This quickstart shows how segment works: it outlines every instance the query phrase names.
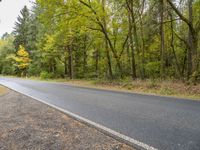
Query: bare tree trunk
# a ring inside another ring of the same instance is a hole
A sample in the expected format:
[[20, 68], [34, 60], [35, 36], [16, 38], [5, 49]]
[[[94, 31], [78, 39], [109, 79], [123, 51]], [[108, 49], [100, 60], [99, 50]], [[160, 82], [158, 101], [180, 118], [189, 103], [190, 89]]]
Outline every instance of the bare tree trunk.
[[127, 65], [128, 73], [130, 74], [132, 71], [132, 65], [129, 64], [132, 64], [131, 59], [130, 48], [130, 44], [129, 41], [126, 47], [127, 59]]
[[160, 69], [161, 77], [162, 79], [165, 78], [165, 60], [164, 56], [165, 56], [164, 52], [165, 46], [165, 38], [164, 23], [164, 1], [162, 0], [160, 0], [160, 36], [161, 40], [160, 47], [161, 45], [160, 50], [160, 62], [161, 60]]
[[187, 63], [186, 65], [187, 61], [187, 49], [185, 49], [184, 54], [183, 67], [182, 66], [181, 74], [184, 75], [187, 67]]
[[96, 78], [100, 77], [99, 76], [99, 49], [97, 49], [95, 53], [95, 66]]
[[84, 46], [83, 59], [83, 74], [85, 78], [85, 74], [87, 71], [87, 51], [86, 47], [87, 37], [85, 34], [84, 41]]
[[66, 79], [68, 72], [68, 70], [67, 57], [65, 53], [64, 62], [64, 73], [66, 75], [64, 75]]
[[64, 67], [65, 79], [66, 77], [68, 73], [68, 72], [67, 59], [65, 58], [64, 63]]
[[68, 46], [69, 55], [68, 59], [69, 63], [68, 61], [69, 69], [69, 75], [70, 79], [73, 79], [73, 61], [72, 50], [72, 46], [70, 46], [72, 45]]

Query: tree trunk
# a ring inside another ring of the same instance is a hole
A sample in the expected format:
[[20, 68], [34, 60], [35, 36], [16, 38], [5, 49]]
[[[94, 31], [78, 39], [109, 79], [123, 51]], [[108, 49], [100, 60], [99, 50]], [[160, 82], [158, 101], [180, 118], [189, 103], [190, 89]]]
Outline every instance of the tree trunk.
[[132, 74], [132, 65], [129, 64], [132, 64], [130, 50], [130, 46], [129, 41], [126, 47], [127, 59], [127, 67], [129, 75], [131, 72]]
[[193, 0], [188, 0], [188, 7], [189, 15], [189, 19], [188, 19], [190, 23], [192, 26], [191, 28], [189, 25], [188, 41], [190, 49], [189, 47], [188, 51], [188, 80], [193, 73], [198, 71], [198, 56], [197, 52], [198, 46], [198, 33], [194, 30], [193, 19]]
[[68, 59], [69, 63], [68, 61], [69, 69], [69, 75], [70, 79], [73, 79], [73, 62], [72, 49], [71, 45], [69, 46], [68, 47], [69, 55]]
[[160, 71], [162, 80], [164, 77], [165, 79], [165, 57], [164, 59], [165, 55], [164, 53], [165, 45], [165, 38], [164, 23], [164, 1], [162, 0], [160, 0], [160, 37], [161, 41], [160, 46], [160, 62], [161, 60], [160, 65]]
[[99, 76], [99, 49], [97, 49], [95, 53], [95, 66], [96, 78], [100, 77]]
[[128, 12], [130, 16], [131, 23], [130, 23], [132, 28], [133, 28], [131, 32], [132, 32], [132, 39], [134, 34], [135, 51], [136, 49], [137, 54], [138, 62], [140, 77], [143, 78], [144, 74], [143, 74], [142, 63], [140, 57], [140, 47], [138, 35], [137, 26], [135, 18], [134, 10], [133, 9], [134, 5], [134, 1], [130, 0], [126, 0], [126, 3], [128, 8]]
[[190, 78], [193, 72], [197, 71], [198, 61], [197, 48], [198, 50], [198, 28], [197, 30], [194, 26], [193, 17], [193, 10], [192, 3], [193, 5], [193, 0], [188, 0], [188, 12], [189, 16], [188, 19], [178, 10], [171, 0], [167, 0], [167, 1], [170, 5], [172, 8], [180, 18], [183, 21], [187, 24], [189, 29], [188, 34], [188, 41], [183, 40], [186, 44], [188, 49], [187, 52], [187, 79], [191, 79]]
[[[107, 62], [108, 66], [109, 78], [113, 79], [112, 65], [111, 61], [110, 54], [108, 46], [108, 42], [106, 36], [105, 37], [105, 48], [106, 52]], [[105, 17], [103, 19], [104, 29], [106, 33], [107, 31], [107, 25]], [[102, 7], [104, 13], [105, 11], [106, 0], [102, 0]]]
[[178, 60], [175, 50], [174, 41], [174, 32], [173, 21], [173, 17], [171, 13], [170, 13], [171, 27], [171, 46], [173, 53], [175, 59], [176, 69], [180, 78], [182, 78], [181, 70]]
[[67, 58], [68, 60], [67, 55], [67, 46], [65, 46], [64, 49], [64, 77], [67, 78], [68, 74], [68, 69]]
[[[100, 21], [100, 18], [96, 17], [96, 22], [99, 26], [101, 28], [101, 32], [104, 34], [105, 38], [106, 39], [111, 51], [112, 51], [115, 61], [116, 59], [117, 66], [121, 75], [122, 78], [122, 69], [120, 61], [120, 57], [119, 57], [117, 52], [111, 41], [111, 39], [109, 37], [107, 30], [107, 26], [104, 26], [107, 24], [104, 24], [105, 19], [105, 17], [103, 17], [103, 21], [104, 19], [103, 23], [101, 19]], [[97, 15], [97, 12], [92, 8], [90, 1], [89, 2], [90, 4], [88, 4], [81, 0], [78, 1], [80, 2], [91, 10], [94, 15]], [[105, 12], [105, 8], [106, 0], [102, 0], [102, 7], [104, 12]], [[100, 0], [99, 1], [100, 3]]]
[[84, 42], [84, 46], [83, 59], [83, 74], [85, 78], [85, 74], [87, 71], [87, 49], [86, 48], [87, 36], [85, 36]]
[[184, 54], [183, 65], [182, 69], [181, 74], [184, 75], [187, 67], [187, 63], [186, 65], [187, 61], [187, 49], [185, 49]]
[[65, 55], [64, 62], [64, 67], [65, 79], [67, 77], [68, 71], [68, 70], [67, 57]]
[[[193, 45], [194, 47], [193, 42], [192, 32], [190, 28], [189, 29], [188, 36], [188, 40], [189, 46], [187, 54], [187, 78], [189, 79], [192, 73], [193, 68], [192, 57]], [[192, 1], [194, 0], [188, 0], [188, 4], [189, 16], [189, 21], [191, 24], [193, 20], [192, 15]]]
[[145, 62], [145, 44], [144, 35], [143, 28], [143, 24], [141, 16], [140, 17], [140, 28], [141, 32], [142, 46], [142, 66], [141, 70], [142, 68], [141, 72], [142, 70], [141, 74], [142, 72], [141, 76], [142, 74], [142, 79], [146, 78], [145, 77], [145, 66], [144, 68]]
[[117, 66], [122, 77], [122, 69], [120, 61], [120, 58], [118, 56], [116, 50], [115, 52], [115, 48], [114, 48], [110, 39], [108, 36], [107, 31], [106, 32], [104, 28], [104, 34], [107, 42], [110, 47], [110, 48], [112, 51], [117, 64]]
[[132, 58], [131, 56], [132, 60], [131, 58], [132, 62], [131, 60], [132, 72], [132, 79], [136, 79], [137, 78], [136, 74], [135, 59], [135, 51], [134, 53], [135, 49], [134, 51], [133, 38], [132, 28], [133, 30], [132, 25], [131, 17], [130, 12], [131, 11], [128, 11], [128, 15], [129, 25], [129, 42], [131, 50], [131, 54]]

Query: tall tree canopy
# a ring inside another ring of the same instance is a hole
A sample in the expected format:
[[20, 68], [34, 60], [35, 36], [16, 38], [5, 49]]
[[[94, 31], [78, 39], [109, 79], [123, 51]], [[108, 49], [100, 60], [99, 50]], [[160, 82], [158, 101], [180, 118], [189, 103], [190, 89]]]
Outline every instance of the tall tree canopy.
[[17, 21], [15, 24], [14, 30], [15, 38], [14, 44], [15, 44], [16, 49], [18, 49], [19, 45], [23, 45], [24, 47], [29, 48], [28, 41], [29, 40], [28, 37], [29, 30], [30, 18], [30, 14], [28, 9], [27, 6], [23, 6], [25, 7], [19, 12], [22, 13], [18, 16]]

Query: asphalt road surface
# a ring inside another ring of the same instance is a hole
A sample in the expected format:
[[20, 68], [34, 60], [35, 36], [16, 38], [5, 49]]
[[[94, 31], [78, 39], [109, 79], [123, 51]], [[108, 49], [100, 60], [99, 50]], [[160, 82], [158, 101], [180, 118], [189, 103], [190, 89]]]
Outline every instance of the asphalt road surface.
[[137, 140], [161, 150], [200, 150], [200, 102], [181, 99], [171, 98], [156, 96], [152, 96], [119, 92], [115, 92], [103, 90], [75, 87], [63, 84], [42, 82], [38, 81], [26, 80], [11, 78], [0, 78], [0, 84], [16, 90], [23, 93], [30, 95], [52, 104], [93, 121]]

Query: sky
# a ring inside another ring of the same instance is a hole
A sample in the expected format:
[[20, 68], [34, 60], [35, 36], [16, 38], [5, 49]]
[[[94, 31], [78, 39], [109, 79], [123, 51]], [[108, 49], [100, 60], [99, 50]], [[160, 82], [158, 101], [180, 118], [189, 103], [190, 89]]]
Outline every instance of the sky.
[[30, 0], [2, 0], [2, 2], [0, 2], [0, 37], [6, 32], [11, 33], [13, 29], [15, 21], [16, 21], [19, 14], [20, 14], [20, 10], [26, 5], [29, 7], [27, 8], [31, 8], [31, 4]]

